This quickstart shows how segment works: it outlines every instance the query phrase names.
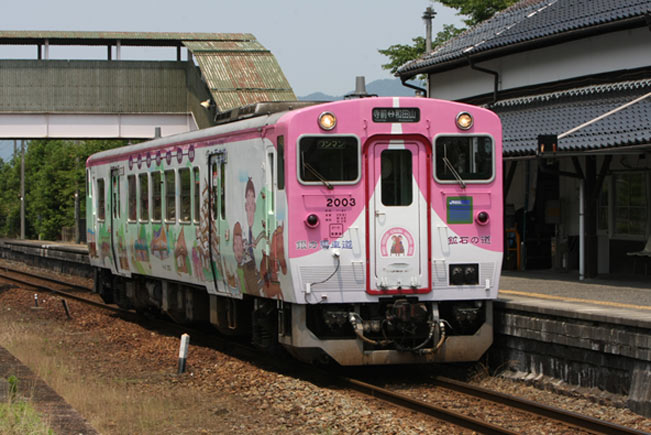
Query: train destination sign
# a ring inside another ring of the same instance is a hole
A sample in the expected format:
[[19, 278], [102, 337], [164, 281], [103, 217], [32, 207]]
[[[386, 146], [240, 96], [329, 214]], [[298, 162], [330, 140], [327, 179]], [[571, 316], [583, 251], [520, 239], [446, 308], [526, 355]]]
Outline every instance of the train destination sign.
[[374, 108], [372, 111], [373, 122], [382, 123], [382, 122], [397, 123], [419, 122], [420, 118], [420, 112], [419, 108]]

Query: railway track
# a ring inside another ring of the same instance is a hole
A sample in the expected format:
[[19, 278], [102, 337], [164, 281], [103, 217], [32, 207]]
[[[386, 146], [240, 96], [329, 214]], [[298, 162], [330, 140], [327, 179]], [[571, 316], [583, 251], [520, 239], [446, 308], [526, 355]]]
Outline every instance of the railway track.
[[[295, 376], [297, 372], [303, 378], [327, 380], [326, 382], [356, 391], [370, 397], [471, 430], [487, 434], [511, 434], [518, 433], [503, 427], [471, 416], [467, 413], [461, 413], [376, 385], [356, 379], [336, 374], [330, 371], [300, 364], [293, 360], [283, 359], [279, 362], [276, 357], [263, 358], [265, 365], [272, 365], [277, 370]], [[527, 400], [493, 391], [458, 381], [442, 377], [436, 377], [433, 382], [435, 386], [468, 396], [556, 422], [570, 430], [581, 430], [588, 433], [607, 434], [641, 434], [645, 433], [633, 429]], [[136, 316], [134, 312], [92, 300], [70, 292], [91, 292], [91, 288], [20, 269], [1, 267], [0, 272], [0, 279], [9, 281], [38, 290], [52, 293], [67, 299], [71, 299], [120, 314], [132, 319]], [[192, 329], [182, 326], [183, 330], [191, 332], [194, 343], [224, 347], [241, 355], [259, 359], [260, 353], [254, 348], [209, 334], [202, 330]], [[180, 329], [179, 325], [157, 320], [158, 327]], [[298, 364], [291, 369], [287, 369], [287, 364]]]
[[[595, 434], [642, 434], [646, 433], [623, 426], [520, 398], [489, 390], [470, 384], [443, 377], [435, 377], [434, 384], [439, 387], [457, 392], [467, 396], [528, 413], [535, 416], [551, 420], [568, 428], [568, 430], [576, 429]], [[344, 378], [344, 382], [359, 391], [405, 408], [437, 418], [468, 429], [487, 434], [512, 434], [517, 433], [500, 426], [453, 411], [444, 407], [410, 397], [406, 395], [373, 384], [350, 378]]]

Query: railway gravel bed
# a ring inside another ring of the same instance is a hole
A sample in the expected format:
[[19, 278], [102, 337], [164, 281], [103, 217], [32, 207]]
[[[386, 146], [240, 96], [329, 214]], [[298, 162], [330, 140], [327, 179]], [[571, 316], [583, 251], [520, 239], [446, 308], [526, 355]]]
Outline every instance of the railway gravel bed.
[[[470, 433], [459, 428], [366, 398], [348, 391], [327, 388], [262, 368], [254, 363], [231, 357], [226, 351], [191, 345], [187, 373], [177, 376], [178, 337], [166, 336], [140, 325], [128, 322], [96, 308], [69, 301], [73, 319], [67, 319], [59, 298], [43, 293], [39, 297], [41, 309], [33, 310], [33, 293], [0, 285], [0, 342], [56, 390], [101, 433], [267, 433], [271, 432], [300, 433]], [[473, 381], [487, 388], [526, 398], [645, 431], [651, 431], [651, 420], [616, 406], [618, 402], [596, 395], [574, 391], [558, 394], [517, 381], [485, 375], [476, 375]], [[424, 400], [438, 400], [440, 391], [429, 385], [416, 386], [409, 384], [400, 389], [403, 393]], [[531, 423], [514, 429], [522, 433], [554, 433], [552, 429]], [[510, 417], [497, 414], [491, 422], [502, 425]], [[451, 408], [465, 406], [451, 399]]]

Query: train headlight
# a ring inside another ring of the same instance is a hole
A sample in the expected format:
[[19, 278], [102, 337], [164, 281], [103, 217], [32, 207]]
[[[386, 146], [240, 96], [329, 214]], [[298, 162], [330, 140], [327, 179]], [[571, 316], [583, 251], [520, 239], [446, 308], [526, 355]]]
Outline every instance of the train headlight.
[[310, 228], [316, 228], [319, 224], [319, 219], [317, 215], [315, 214], [311, 214], [307, 216], [305, 220], [305, 224]]
[[483, 211], [477, 213], [476, 218], [475, 218], [478, 224], [482, 225], [486, 225], [488, 223], [489, 219], [489, 215], [487, 212]]
[[318, 123], [319, 121], [319, 126], [324, 130], [329, 131], [335, 128], [337, 121], [337, 120], [334, 114], [330, 112], [324, 112], [319, 116]]
[[474, 121], [472, 115], [467, 112], [461, 112], [457, 115], [456, 120], [456, 124], [458, 128], [462, 130], [466, 130], [470, 129], [473, 125]]

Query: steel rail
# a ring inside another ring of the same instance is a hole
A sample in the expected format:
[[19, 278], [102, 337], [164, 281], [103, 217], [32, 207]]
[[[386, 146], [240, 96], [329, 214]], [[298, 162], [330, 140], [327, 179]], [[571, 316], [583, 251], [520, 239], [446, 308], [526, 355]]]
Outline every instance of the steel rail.
[[[25, 280], [15, 277], [10, 276], [5, 273], [0, 272], [0, 279], [4, 279], [28, 286], [37, 289], [51, 293], [97, 307], [118, 313], [134, 316], [137, 314], [131, 311], [88, 299], [63, 291], [51, 288], [44, 285]], [[83, 289], [87, 291], [91, 291], [91, 289], [62, 281], [61, 280], [42, 277], [32, 273], [18, 270], [10, 270], [11, 273], [21, 274], [44, 281], [50, 281], [60, 285], [67, 286], [78, 289]], [[6, 273], [8, 269], [2, 266]]]
[[87, 291], [92, 291], [93, 289], [85, 286], [72, 283], [66, 281], [51, 277], [43, 276], [36, 273], [9, 267], [4, 265], [0, 266], [0, 270], [3, 270], [7, 272], [11, 272], [33, 277], [39, 279], [52, 282], [58, 284], [63, 285], [77, 289]]
[[423, 414], [428, 415], [453, 424], [462, 427], [484, 434], [516, 434], [516, 432], [511, 431], [502, 427], [465, 415], [425, 402], [358, 380], [345, 377], [340, 377], [343, 383], [353, 389], [366, 395], [372, 396], [395, 405]]
[[638, 435], [646, 433], [634, 429], [601, 420], [539, 403], [525, 399], [490, 390], [484, 388], [459, 381], [443, 377], [434, 377], [434, 385], [461, 393], [469, 395], [518, 409], [582, 429], [599, 434], [633, 434]]

